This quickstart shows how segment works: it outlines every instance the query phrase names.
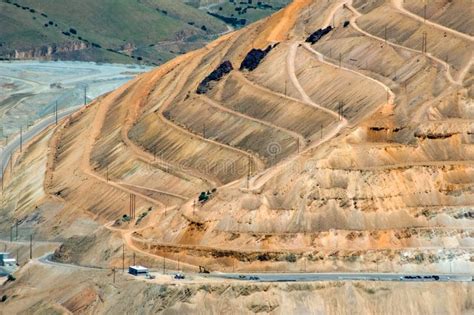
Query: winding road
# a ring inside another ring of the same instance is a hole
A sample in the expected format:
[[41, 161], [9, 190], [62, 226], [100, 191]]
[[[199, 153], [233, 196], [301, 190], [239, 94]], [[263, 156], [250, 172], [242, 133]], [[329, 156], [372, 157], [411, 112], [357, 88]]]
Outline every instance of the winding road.
[[[2, 177], [6, 168], [7, 168], [11, 158], [15, 151], [19, 149], [21, 143], [24, 145], [50, 126], [54, 124], [56, 120], [55, 115], [51, 115], [42, 119], [28, 129], [23, 132], [22, 135], [18, 135], [10, 140], [7, 145], [4, 146], [0, 154], [0, 160], [2, 164]], [[58, 112], [58, 121], [70, 115], [80, 109], [82, 105], [65, 109], [65, 110]]]
[[[200, 277], [204, 283], [206, 278], [211, 279], [232, 280], [236, 281], [269, 283], [274, 282], [304, 282], [337, 281], [377, 281], [420, 282], [472, 282], [474, 278], [473, 274], [451, 273], [447, 274], [441, 273], [391, 273], [369, 272], [347, 272], [299, 273], [230, 273], [214, 272], [207, 274], [188, 272], [185, 275], [193, 277]], [[47, 266], [73, 269], [84, 271], [111, 270], [107, 268], [84, 266], [56, 262], [51, 260], [52, 253], [47, 254], [32, 261], [35, 263]], [[169, 279], [171, 283], [179, 283], [180, 280]], [[172, 274], [177, 271], [169, 270], [167, 272]]]

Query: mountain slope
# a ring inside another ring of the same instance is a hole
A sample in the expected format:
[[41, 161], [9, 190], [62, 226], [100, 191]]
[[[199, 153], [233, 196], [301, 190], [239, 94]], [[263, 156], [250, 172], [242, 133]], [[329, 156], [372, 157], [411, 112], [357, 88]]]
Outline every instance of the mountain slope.
[[[52, 53], [55, 57], [91, 60], [97, 55], [98, 61], [135, 61], [129, 57], [138, 53], [134, 60], [139, 57], [149, 62], [161, 63], [182, 50], [161, 52], [151, 49], [162, 41], [177, 43], [184, 52], [202, 43], [198, 43], [208, 40], [211, 35], [223, 32], [227, 29], [225, 24], [201, 11], [178, 1], [159, 0], [133, 1], [129, 0], [111, 1], [33, 1], [25, 0], [17, 1], [11, 0], [0, 2], [1, 56], [5, 58], [26, 57], [35, 57], [44, 55], [51, 54], [51, 47], [57, 47]], [[14, 50], [20, 51], [15, 56]], [[179, 44], [184, 41], [189, 43]]]
[[[388, 268], [406, 268], [418, 258], [420, 266], [443, 270], [446, 257], [454, 254], [459, 265], [472, 264], [465, 256], [471, 249], [472, 218], [470, 208], [473, 202], [472, 100], [471, 41], [451, 33], [449, 64], [442, 61], [446, 46], [427, 44], [427, 54], [421, 52], [412, 40], [400, 37], [400, 30], [413, 35], [425, 30], [432, 39], [443, 33], [441, 25], [422, 25], [387, 2], [362, 14], [358, 9], [342, 1], [331, 3], [307, 0], [294, 2], [284, 10], [249, 27], [227, 35], [201, 49], [182, 56], [122, 87], [75, 116], [54, 134], [57, 144], [47, 177], [46, 192], [60, 195], [70, 210], [87, 209], [103, 222], [118, 219], [126, 212], [129, 193], [137, 195], [137, 212], [146, 214], [147, 209], [158, 209], [159, 223], [142, 229], [132, 240], [140, 249], [152, 245], [156, 254], [166, 249], [159, 244], [200, 250], [183, 255], [217, 269], [227, 268], [231, 262], [241, 268], [278, 268], [287, 257], [286, 268], [298, 271], [304, 261], [307, 268], [327, 270], [336, 260], [340, 268], [374, 268], [374, 261]], [[387, 40], [380, 37], [376, 26], [387, 21], [387, 15], [398, 21], [387, 31]], [[214, 188], [218, 190], [207, 203], [195, 207], [197, 195]], [[453, 245], [441, 254], [434, 254], [448, 238]], [[328, 34], [308, 36], [329, 25]], [[264, 260], [260, 255], [265, 251], [271, 252]], [[435, 257], [433, 261], [418, 256]], [[234, 251], [226, 251], [230, 243]], [[221, 254], [228, 258], [212, 258]]]
[[[3, 229], [8, 231], [9, 222], [21, 221], [20, 228], [29, 228], [46, 237], [52, 233], [59, 239], [80, 234], [64, 243], [53, 257], [59, 261], [106, 267], [121, 267], [124, 247], [130, 263], [133, 252], [146, 264], [161, 268], [162, 262], [196, 272], [201, 265], [213, 271], [234, 272], [346, 272], [469, 273], [474, 269], [473, 217], [474, 181], [473, 39], [434, 22], [425, 23], [405, 11], [411, 9], [394, 0], [372, 2], [354, 1], [296, 0], [285, 9], [250, 26], [222, 36], [205, 47], [180, 56], [95, 101], [41, 137], [39, 141], [17, 160], [5, 194]], [[472, 309], [468, 292], [464, 309]], [[350, 287], [346, 294], [352, 298], [357, 290]], [[31, 169], [46, 170], [31, 175]], [[47, 153], [47, 161], [36, 157]]]
[[[200, 48], [206, 43], [227, 32], [235, 26], [239, 27], [265, 17], [287, 3], [287, 1], [271, 0], [266, 3], [259, 2], [258, 7], [250, 3], [245, 5], [245, 12], [239, 11], [239, 18], [246, 21], [243, 25], [232, 23], [234, 13], [218, 10], [221, 15], [217, 15], [205, 8], [181, 1], [161, 0], [80, 1], [63, 1], [3, 0], [0, 4], [0, 59], [57, 59], [107, 62], [160, 64], [188, 51]], [[230, 20], [226, 17], [221, 14], [229, 14]], [[229, 3], [231, 7], [235, 7], [236, 3]]]

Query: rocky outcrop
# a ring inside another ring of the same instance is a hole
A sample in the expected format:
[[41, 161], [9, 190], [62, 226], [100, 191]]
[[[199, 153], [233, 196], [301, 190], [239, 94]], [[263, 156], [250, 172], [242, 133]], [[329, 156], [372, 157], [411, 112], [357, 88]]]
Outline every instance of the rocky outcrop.
[[257, 49], [253, 49], [247, 54], [242, 63], [240, 67], [240, 70], [247, 70], [252, 71], [256, 69], [260, 63], [271, 50], [279, 44], [272, 44], [274, 45], [269, 45], [265, 50]]
[[310, 35], [306, 40], [306, 42], [308, 42], [312, 44], [314, 44], [320, 40], [321, 38], [327, 34], [333, 29], [332, 26], [327, 26], [326, 28], [320, 29]]
[[16, 49], [12, 51], [7, 52], [3, 54], [5, 59], [15, 59], [19, 60], [32, 59], [48, 59], [52, 57], [58, 53], [65, 53], [83, 50], [91, 47], [87, 43], [80, 41], [75, 41], [62, 44], [57, 44], [45, 45], [40, 47], [34, 48]]
[[212, 72], [200, 83], [197, 89], [197, 94], [204, 94], [210, 89], [209, 84], [212, 81], [218, 81], [224, 76], [232, 71], [233, 69], [232, 63], [229, 61], [225, 61], [221, 64]]

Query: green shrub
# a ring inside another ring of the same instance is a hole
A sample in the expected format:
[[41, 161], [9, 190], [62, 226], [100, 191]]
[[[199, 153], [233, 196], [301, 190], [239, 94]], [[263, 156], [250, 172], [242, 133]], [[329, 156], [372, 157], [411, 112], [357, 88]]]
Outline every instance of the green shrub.
[[297, 258], [295, 254], [291, 253], [287, 255], [285, 259], [289, 262], [294, 263], [297, 261]]

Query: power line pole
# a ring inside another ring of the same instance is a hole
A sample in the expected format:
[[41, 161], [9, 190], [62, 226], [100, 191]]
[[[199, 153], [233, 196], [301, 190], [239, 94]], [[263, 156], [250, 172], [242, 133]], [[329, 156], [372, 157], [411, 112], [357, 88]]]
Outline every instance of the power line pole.
[[426, 54], [427, 50], [427, 35], [426, 31], [423, 31], [422, 36], [422, 53], [425, 54]]
[[125, 268], [125, 252], [124, 243], [122, 246], [122, 271], [124, 274]]
[[20, 126], [20, 152], [22, 152], [22, 147], [23, 143], [21, 142], [23, 142], [22, 135], [22, 126]]
[[339, 116], [339, 120], [342, 120], [342, 115], [344, 103], [345, 102], [341, 101], [338, 104], [338, 110]]
[[249, 155], [248, 160], [248, 166], [247, 181], [247, 189], [249, 189], [249, 186], [251, 185], [249, 185], [251, 173], [251, 159]]
[[133, 254], [133, 265], [136, 266], [136, 255], [134, 251]]
[[425, 2], [424, 7], [424, 23], [426, 23], [426, 16], [427, 6]]
[[166, 262], [165, 261], [165, 257], [163, 253], [163, 274], [165, 274], [166, 266], [165, 267]]
[[320, 133], [320, 137], [322, 141], [323, 138], [323, 125], [321, 122]]
[[33, 236], [34, 235], [30, 234], [30, 261], [33, 257], [33, 249], [32, 245], [33, 241]]
[[135, 213], [136, 201], [136, 197], [132, 192], [130, 195], [130, 206], [129, 210], [130, 214], [130, 218], [133, 219], [135, 218]]
[[4, 161], [3, 156], [4, 152], [4, 148], [2, 148], [2, 154], [1, 159], [2, 157], [1, 166], [1, 172], [2, 184], [1, 182], [2, 188], [2, 195], [4, 191]]
[[116, 281], [116, 271], [115, 266], [112, 270], [113, 274], [113, 283], [117, 282]]
[[84, 86], [84, 105], [88, 104], [87, 103], [87, 86]]
[[57, 126], [58, 122], [58, 103], [56, 100], [55, 107], [55, 123]]

